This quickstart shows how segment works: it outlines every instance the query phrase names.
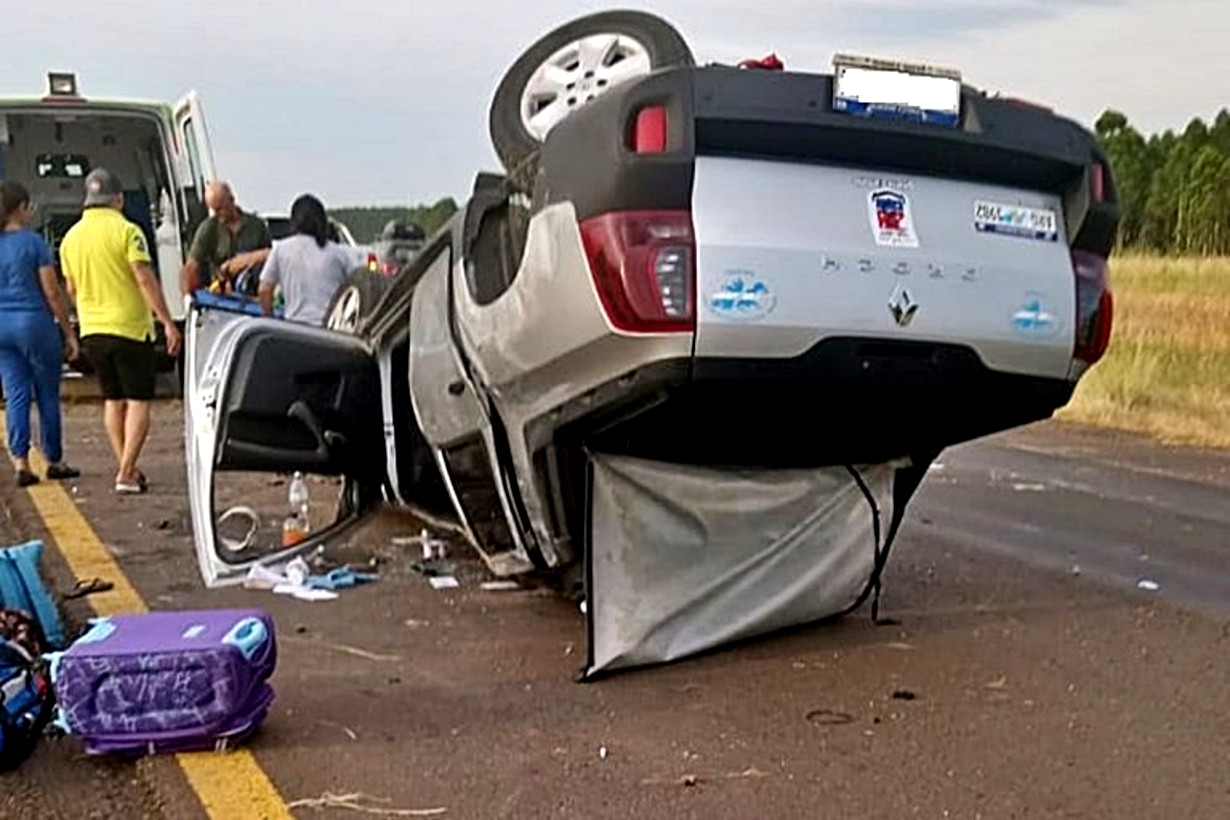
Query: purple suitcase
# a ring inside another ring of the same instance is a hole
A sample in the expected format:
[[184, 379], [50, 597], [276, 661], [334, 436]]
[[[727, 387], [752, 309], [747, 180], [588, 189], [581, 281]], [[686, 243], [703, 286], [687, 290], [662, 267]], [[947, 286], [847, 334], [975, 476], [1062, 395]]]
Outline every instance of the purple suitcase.
[[87, 753], [137, 754], [212, 749], [245, 739], [263, 722], [274, 696], [268, 680], [276, 664], [277, 648], [272, 618], [260, 609], [155, 612], [98, 619], [90, 631], [52, 661], [52, 678], [59, 705], [61, 726], [84, 739]]

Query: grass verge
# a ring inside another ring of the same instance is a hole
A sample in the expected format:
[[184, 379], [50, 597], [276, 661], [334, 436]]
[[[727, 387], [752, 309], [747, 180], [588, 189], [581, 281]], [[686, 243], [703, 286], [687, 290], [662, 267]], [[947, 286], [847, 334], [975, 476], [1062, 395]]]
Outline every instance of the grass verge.
[[1111, 283], [1115, 298], [1115, 320], [1109, 354], [1084, 377], [1071, 403], [1057, 414], [1059, 419], [1145, 433], [1166, 442], [1230, 448], [1230, 258], [1174, 258], [1130, 256], [1112, 260]]

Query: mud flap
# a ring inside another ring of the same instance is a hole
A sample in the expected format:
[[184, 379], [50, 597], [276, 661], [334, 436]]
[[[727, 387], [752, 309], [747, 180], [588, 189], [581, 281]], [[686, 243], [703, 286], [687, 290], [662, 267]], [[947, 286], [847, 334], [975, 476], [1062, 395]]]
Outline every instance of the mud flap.
[[733, 470], [679, 465], [592, 452], [590, 462], [587, 566], [589, 655], [582, 681], [616, 670], [670, 662], [734, 642], [847, 613], [865, 601], [883, 566], [881, 523], [892, 533], [917, 483], [908, 462], [857, 466], [857, 477], [845, 466], [790, 470]]

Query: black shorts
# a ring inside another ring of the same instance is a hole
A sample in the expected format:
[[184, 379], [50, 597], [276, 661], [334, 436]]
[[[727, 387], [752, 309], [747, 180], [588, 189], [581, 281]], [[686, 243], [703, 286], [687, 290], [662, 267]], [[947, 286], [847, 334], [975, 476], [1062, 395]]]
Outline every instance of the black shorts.
[[81, 341], [82, 350], [96, 373], [104, 398], [110, 400], [126, 400], [149, 401], [154, 398], [157, 362], [156, 350], [153, 342], [141, 342], [113, 335], [97, 334], [83, 337]]

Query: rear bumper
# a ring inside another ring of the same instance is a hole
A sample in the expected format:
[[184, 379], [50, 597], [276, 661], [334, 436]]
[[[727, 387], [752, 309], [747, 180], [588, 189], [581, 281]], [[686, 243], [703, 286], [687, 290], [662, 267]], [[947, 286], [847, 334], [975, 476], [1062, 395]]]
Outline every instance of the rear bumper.
[[[598, 449], [674, 462], [739, 467], [808, 467], [852, 463], [876, 463], [903, 456], [932, 453], [955, 444], [1050, 417], [1070, 399], [1075, 382], [1002, 373], [988, 369], [970, 349], [953, 345], [832, 337], [793, 359], [698, 358], [672, 368], [659, 364], [664, 383], [656, 401], [640, 410], [628, 406], [623, 416], [608, 406], [601, 412], [582, 416], [569, 425], [569, 438]], [[686, 366], [689, 376], [680, 380], [677, 374]], [[612, 425], [610, 420], [621, 415], [624, 420]]]

